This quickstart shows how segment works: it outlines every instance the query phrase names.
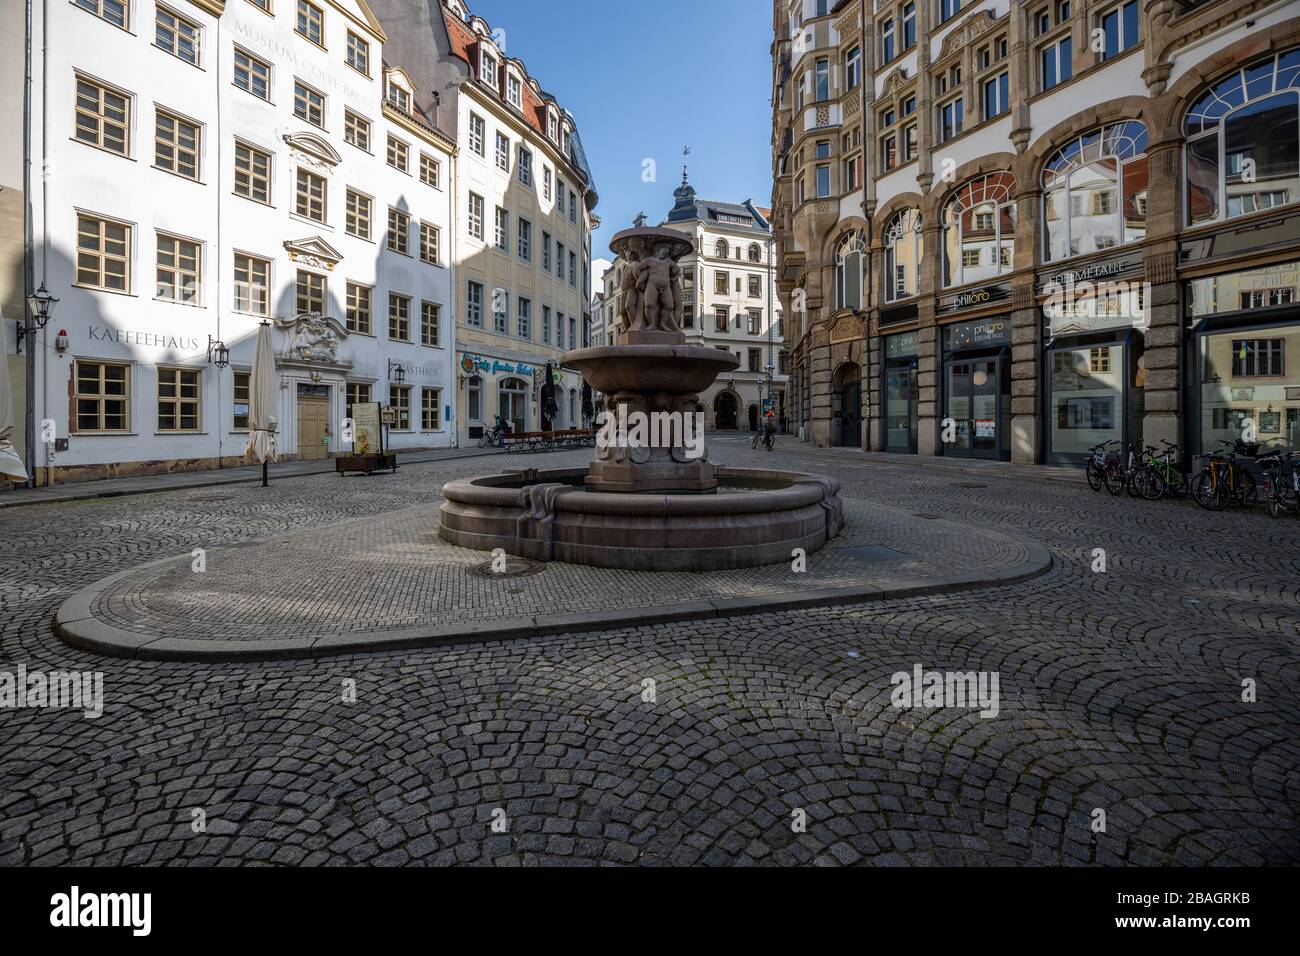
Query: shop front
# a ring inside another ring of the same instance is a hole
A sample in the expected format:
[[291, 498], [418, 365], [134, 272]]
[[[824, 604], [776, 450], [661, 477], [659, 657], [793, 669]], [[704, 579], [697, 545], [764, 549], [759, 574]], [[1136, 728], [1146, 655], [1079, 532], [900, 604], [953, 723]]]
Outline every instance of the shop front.
[[[940, 429], [942, 454], [946, 456], [1010, 460], [1011, 360], [1012, 323], [1009, 313], [950, 323], [941, 327], [943, 348], [941, 385], [943, 414]], [[1011, 291], [1005, 286], [994, 286], [940, 299], [939, 314], [966, 306], [1008, 299]]]
[[1237, 441], [1292, 448], [1300, 446], [1300, 261], [1293, 261], [1189, 280], [1184, 287], [1191, 381], [1187, 393], [1188, 442], [1194, 455], [1220, 450], [1220, 441]]
[[540, 427], [536, 408], [535, 380], [538, 374], [538, 367], [511, 357], [498, 357], [466, 352], [461, 354], [458, 368], [460, 378], [459, 419], [461, 426], [460, 444], [476, 441], [484, 431], [494, 426], [498, 417], [515, 432], [526, 432]]
[[1142, 280], [1142, 257], [1137, 255], [1044, 275], [1037, 290], [1042, 300], [1042, 389], [1046, 444], [1044, 460], [1049, 463], [1081, 463], [1091, 447], [1114, 439], [1124, 447], [1142, 438], [1144, 408], [1144, 337], [1149, 324], [1146, 288]]
[[882, 336], [882, 388], [884, 396], [884, 451], [915, 454], [918, 446], [918, 398], [917, 377], [919, 344], [917, 331], [911, 331]]

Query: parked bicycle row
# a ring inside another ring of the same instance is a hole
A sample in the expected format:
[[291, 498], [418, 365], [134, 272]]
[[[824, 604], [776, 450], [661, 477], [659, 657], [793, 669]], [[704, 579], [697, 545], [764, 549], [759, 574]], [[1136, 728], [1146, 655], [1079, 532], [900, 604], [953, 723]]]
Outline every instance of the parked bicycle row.
[[1181, 469], [1182, 449], [1174, 443], [1162, 440], [1162, 447], [1131, 445], [1126, 451], [1117, 439], [1092, 446], [1084, 461], [1088, 483], [1095, 492], [1104, 487], [1112, 496], [1124, 493], [1149, 500], [1157, 500], [1167, 496], [1191, 498], [1204, 508], [1217, 511], [1236, 504], [1250, 509], [1262, 502], [1275, 518], [1287, 513], [1300, 514], [1300, 466], [1297, 450], [1278, 447], [1262, 449], [1258, 443], [1220, 441], [1223, 450], [1198, 457], [1198, 468], [1188, 474]]

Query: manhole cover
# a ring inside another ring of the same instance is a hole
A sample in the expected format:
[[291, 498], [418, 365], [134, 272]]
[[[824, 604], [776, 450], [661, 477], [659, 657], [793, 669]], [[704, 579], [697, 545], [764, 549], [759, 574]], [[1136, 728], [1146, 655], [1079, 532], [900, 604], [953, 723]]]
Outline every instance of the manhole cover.
[[936, 520], [941, 519], [945, 516], [939, 514], [929, 513], [913, 513], [911, 517], [928, 520]]
[[904, 560], [910, 559], [912, 556], [900, 551], [884, 546], [864, 546], [846, 549], [839, 554], [864, 563], [873, 563]]
[[190, 499], [193, 502], [205, 503], [216, 502], [222, 502], [231, 500], [233, 496], [227, 495], [209, 495], [205, 496], [201, 496]]
[[985, 484], [976, 482], [953, 482], [950, 486], [959, 488], [976, 489], [989, 487]]
[[494, 569], [494, 560], [489, 560], [469, 567], [466, 572], [473, 577], [495, 579], [510, 579], [537, 574], [545, 569], [546, 564], [515, 556], [507, 556], [503, 570], [498, 570], [499, 564]]

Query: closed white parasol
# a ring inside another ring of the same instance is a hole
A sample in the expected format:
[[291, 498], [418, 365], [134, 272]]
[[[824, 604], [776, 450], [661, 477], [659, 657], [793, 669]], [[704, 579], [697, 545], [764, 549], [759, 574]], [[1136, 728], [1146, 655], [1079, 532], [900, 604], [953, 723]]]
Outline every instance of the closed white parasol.
[[276, 415], [277, 389], [276, 372], [271, 340], [271, 324], [263, 321], [259, 327], [250, 384], [249, 443], [245, 453], [254, 457], [263, 464], [263, 486], [267, 484], [267, 463], [277, 458], [276, 442], [278, 423]]
[[[21, 459], [18, 455], [12, 440], [15, 425], [14, 421], [10, 379], [8, 371], [8, 356], [4, 348], [0, 348], [0, 477], [16, 481], [26, 481], [28, 477]], [[0, 331], [0, 344], [4, 341], [4, 334]]]

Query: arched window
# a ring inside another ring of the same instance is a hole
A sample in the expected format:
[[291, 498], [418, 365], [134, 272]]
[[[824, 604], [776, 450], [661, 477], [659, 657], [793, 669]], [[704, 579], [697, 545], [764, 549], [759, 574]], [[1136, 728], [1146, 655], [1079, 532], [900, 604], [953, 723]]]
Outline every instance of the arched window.
[[758, 263], [761, 259], [761, 254], [759, 245], [756, 243], [751, 243], [748, 248], [748, 258], [751, 263]]
[[715, 257], [724, 259], [729, 257], [729, 246], [725, 239], [719, 239], [715, 244]]
[[885, 250], [885, 300], [890, 301], [916, 295], [918, 290], [917, 284], [922, 253], [921, 218], [918, 209], [908, 209], [901, 212], [892, 219], [884, 232], [883, 239]]
[[1235, 71], [1206, 92], [1190, 109], [1184, 121], [1187, 224], [1226, 219], [1297, 200], [1296, 182], [1300, 175], [1300, 47]]
[[835, 257], [836, 301], [836, 309], [862, 309], [862, 283], [865, 258], [865, 247], [861, 234], [856, 232], [851, 232], [842, 238], [837, 248]]
[[1044, 261], [1055, 261], [1144, 239], [1148, 177], [1147, 130], [1141, 122], [1127, 121], [1094, 130], [1063, 145], [1048, 161], [1042, 172]]
[[943, 230], [943, 286], [948, 287], [986, 280], [1011, 271], [1015, 226], [1015, 208], [1013, 196], [1016, 189], [1015, 177], [1009, 172], [997, 172], [970, 181], [958, 189], [944, 207], [942, 224]]

